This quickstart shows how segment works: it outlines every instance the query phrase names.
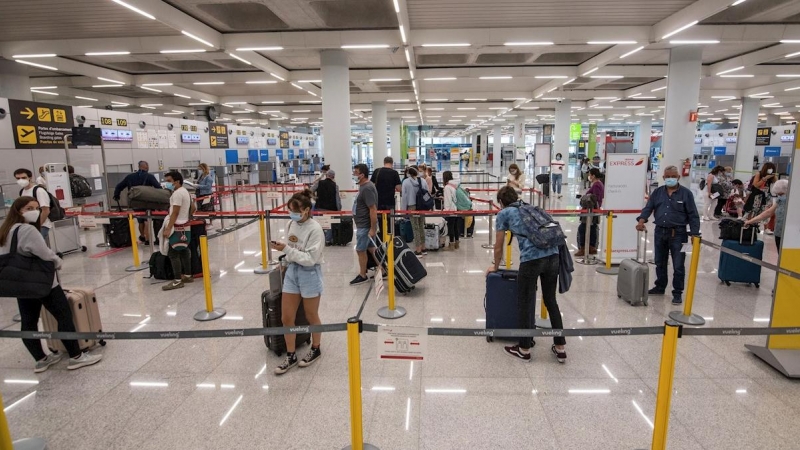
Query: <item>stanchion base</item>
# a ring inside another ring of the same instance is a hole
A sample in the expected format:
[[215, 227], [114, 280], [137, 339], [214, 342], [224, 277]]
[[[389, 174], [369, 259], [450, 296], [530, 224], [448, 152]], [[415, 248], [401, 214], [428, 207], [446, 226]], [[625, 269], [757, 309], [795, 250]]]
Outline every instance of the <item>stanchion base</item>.
[[550, 319], [542, 319], [541, 317], [537, 317], [535, 322], [536, 328], [551, 329], [552, 325]]
[[226, 310], [221, 308], [217, 308], [210, 312], [205, 310], [201, 310], [194, 315], [194, 320], [201, 321], [208, 321], [218, 319], [222, 317], [226, 314]]
[[41, 438], [27, 438], [19, 440], [13, 442], [13, 450], [44, 450], [47, 448], [46, 441]]
[[800, 378], [800, 351], [792, 349], [771, 349], [766, 347], [751, 345], [747, 344], [745, 347], [765, 362], [780, 372], [786, 377], [796, 379]]
[[126, 272], [137, 272], [149, 269], [149, 263], [143, 263], [138, 266], [130, 266], [125, 269]]
[[[379, 450], [379, 448], [373, 445], [367, 443], [363, 443], [363, 449], [366, 450]], [[345, 447], [344, 446], [343, 450], [351, 450], [353, 446], [349, 445]]]
[[596, 272], [601, 274], [610, 275], [618, 275], [619, 271], [619, 267], [613, 267], [607, 268], [605, 266], [596, 268]]
[[488, 249], [493, 249], [494, 247], [494, 245], [492, 244], [483, 244], [482, 243], [481, 248]]
[[692, 314], [688, 316], [684, 315], [682, 311], [672, 311], [667, 315], [672, 319], [677, 322], [687, 325], [698, 326], [705, 325], [706, 322], [704, 318], [696, 314]]
[[377, 312], [377, 315], [382, 318], [389, 319], [396, 319], [406, 316], [406, 311], [404, 307], [398, 306], [393, 310], [389, 310], [388, 306], [380, 308]]
[[577, 260], [578, 263], [584, 265], [595, 265], [599, 264], [599, 260], [595, 258], [583, 258]]
[[110, 244], [106, 243], [100, 243], [95, 246], [98, 248], [109, 248], [110, 246]]
[[19, 314], [17, 314], [13, 316], [12, 321], [15, 322], [21, 322], [21, 315]]
[[264, 269], [263, 267], [259, 267], [255, 269], [254, 269], [253, 273], [258, 274], [267, 274], [271, 272], [273, 270], [271, 269]]

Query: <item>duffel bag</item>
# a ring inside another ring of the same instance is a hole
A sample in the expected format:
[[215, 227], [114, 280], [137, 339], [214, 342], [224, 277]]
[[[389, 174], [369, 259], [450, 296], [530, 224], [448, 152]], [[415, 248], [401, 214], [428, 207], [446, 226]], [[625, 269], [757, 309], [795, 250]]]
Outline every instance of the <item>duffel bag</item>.
[[725, 240], [733, 240], [745, 244], [752, 244], [757, 238], [759, 231], [758, 225], [753, 225], [745, 227], [744, 222], [745, 221], [732, 219], [724, 219], [719, 222], [720, 234], [720, 239]]
[[171, 191], [166, 189], [159, 189], [149, 186], [134, 186], [129, 189], [128, 194], [128, 201], [129, 207], [133, 209], [150, 210], [169, 210]]

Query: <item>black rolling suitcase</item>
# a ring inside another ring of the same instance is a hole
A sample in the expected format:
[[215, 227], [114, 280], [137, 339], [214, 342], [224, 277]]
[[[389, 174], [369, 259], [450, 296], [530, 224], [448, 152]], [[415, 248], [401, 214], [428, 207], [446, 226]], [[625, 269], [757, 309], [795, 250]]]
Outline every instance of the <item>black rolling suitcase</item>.
[[[282, 276], [280, 268], [275, 268], [269, 274], [269, 282], [270, 288], [262, 293], [261, 297], [263, 324], [264, 328], [269, 328], [282, 327], [281, 297], [282, 289]], [[264, 336], [264, 340], [268, 349], [273, 351], [277, 356], [281, 356], [286, 350], [286, 343], [283, 335], [275, 336]], [[310, 325], [305, 315], [304, 306], [301, 300], [296, 316], [295, 325], [297, 326]], [[299, 347], [304, 343], [311, 343], [311, 333], [303, 333], [301, 334], [296, 334], [296, 346]]]
[[111, 248], [123, 248], [132, 246], [129, 223], [127, 218], [110, 218], [108, 224], [103, 224], [104, 231], [108, 239], [108, 242]]
[[352, 217], [342, 217], [339, 223], [335, 223], [331, 224], [333, 245], [344, 246], [348, 245], [352, 241], [354, 232], [353, 221]]
[[[400, 237], [394, 237], [394, 244], [395, 270], [395, 286], [398, 292], [403, 293], [407, 293], [414, 289], [414, 285], [423, 279], [427, 275], [427, 271], [421, 261]], [[375, 254], [376, 258], [380, 261], [385, 261], [387, 248], [385, 244], [377, 247]]]
[[150, 277], [159, 280], [171, 280], [175, 279], [172, 267], [171, 262], [167, 256], [162, 254], [160, 251], [156, 251], [150, 256], [149, 263]]
[[191, 237], [189, 242], [191, 269], [192, 276], [202, 275], [202, 264], [200, 252], [200, 237], [208, 235], [207, 234], [205, 221], [199, 220], [194, 220], [190, 222]]

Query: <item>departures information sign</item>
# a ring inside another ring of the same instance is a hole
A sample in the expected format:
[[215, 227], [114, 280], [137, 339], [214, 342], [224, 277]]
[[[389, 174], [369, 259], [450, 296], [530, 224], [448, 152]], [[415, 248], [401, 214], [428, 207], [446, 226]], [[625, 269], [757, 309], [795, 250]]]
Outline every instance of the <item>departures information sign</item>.
[[228, 129], [226, 124], [213, 123], [209, 123], [210, 148], [220, 148], [227, 149], [229, 148], [228, 139]]
[[15, 145], [16, 149], [55, 148], [63, 148], [65, 135], [72, 135], [73, 119], [72, 108], [67, 106], [9, 99], [10, 112]]

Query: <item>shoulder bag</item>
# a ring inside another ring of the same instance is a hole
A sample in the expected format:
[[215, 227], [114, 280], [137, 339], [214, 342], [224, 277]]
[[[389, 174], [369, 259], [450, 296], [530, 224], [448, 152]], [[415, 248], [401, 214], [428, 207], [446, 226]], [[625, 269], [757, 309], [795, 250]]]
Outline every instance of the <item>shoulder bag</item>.
[[45, 261], [35, 256], [27, 256], [17, 253], [18, 234], [19, 228], [18, 226], [13, 233], [8, 254], [0, 256], [0, 297], [6, 297], [26, 299], [36, 299], [43, 298], [49, 295], [52, 289], [56, 270], [54, 261]]

